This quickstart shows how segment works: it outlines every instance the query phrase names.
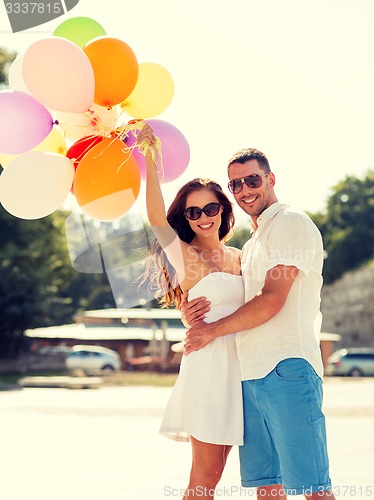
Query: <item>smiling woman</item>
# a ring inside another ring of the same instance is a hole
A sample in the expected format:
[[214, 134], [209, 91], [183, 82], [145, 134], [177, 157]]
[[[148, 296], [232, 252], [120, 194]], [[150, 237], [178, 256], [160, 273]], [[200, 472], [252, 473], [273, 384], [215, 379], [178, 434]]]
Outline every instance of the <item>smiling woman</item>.
[[[161, 220], [159, 208], [155, 207], [149, 211], [149, 218], [157, 238], [154, 242], [149, 262], [150, 267], [147, 271], [156, 284], [165, 295], [164, 302], [172, 305], [175, 296], [175, 305], [178, 307], [182, 290], [187, 290], [196, 284], [198, 280], [213, 270], [212, 264], [207, 257], [208, 253], [215, 256], [214, 271], [219, 264], [221, 270], [231, 272], [240, 273], [238, 251], [230, 247], [225, 247], [224, 243], [231, 235], [234, 220], [231, 204], [218, 184], [211, 180], [198, 178], [187, 183], [179, 190], [167, 213], [166, 220]], [[160, 271], [167, 268], [167, 274], [160, 281]], [[156, 221], [154, 213], [158, 213]], [[203, 254], [205, 259], [200, 259]]]
[[[153, 160], [151, 148], [155, 147], [156, 139], [150, 126], [145, 125], [138, 137], [138, 144], [148, 143], [150, 149], [146, 155], [147, 177], [146, 195], [148, 217], [157, 239], [153, 241], [145, 277], [150, 279], [164, 304], [180, 307], [182, 302], [182, 293], [189, 291], [192, 297], [204, 293], [212, 303], [210, 314], [211, 321], [230, 314], [244, 303], [244, 289], [240, 271], [240, 253], [238, 249], [226, 246], [225, 242], [230, 237], [234, 222], [232, 206], [219, 184], [209, 179], [196, 178], [182, 186], [166, 213], [157, 171], [157, 162]], [[178, 441], [190, 441], [193, 449], [193, 461], [188, 490], [197, 493], [198, 488], [214, 489], [220, 478], [232, 445], [243, 443], [242, 431], [243, 427], [240, 370], [236, 351], [235, 334], [221, 339], [182, 360], [180, 373], [171, 395], [160, 429], [161, 434]]]

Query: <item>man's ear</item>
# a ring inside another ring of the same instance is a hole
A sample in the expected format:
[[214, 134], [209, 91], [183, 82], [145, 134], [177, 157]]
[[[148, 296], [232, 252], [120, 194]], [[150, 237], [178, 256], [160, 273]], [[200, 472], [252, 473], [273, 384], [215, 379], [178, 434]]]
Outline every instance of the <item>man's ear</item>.
[[276, 182], [275, 174], [272, 172], [270, 172], [268, 176], [269, 180], [270, 186], [273, 187], [275, 186]]

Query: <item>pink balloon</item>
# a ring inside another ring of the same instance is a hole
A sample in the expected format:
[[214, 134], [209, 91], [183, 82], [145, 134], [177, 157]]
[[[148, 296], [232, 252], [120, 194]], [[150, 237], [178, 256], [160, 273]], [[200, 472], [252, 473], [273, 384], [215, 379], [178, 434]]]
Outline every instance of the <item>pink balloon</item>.
[[49, 111], [32, 96], [21, 91], [5, 90], [0, 92], [0, 153], [7, 154], [19, 154], [31, 150], [47, 137], [52, 129], [53, 123], [53, 119]]
[[[180, 176], [187, 168], [190, 158], [190, 150], [188, 142], [180, 130], [173, 125], [167, 122], [155, 119], [151, 119], [146, 121], [152, 128], [156, 136], [160, 138], [161, 144], [162, 162], [164, 170], [163, 182], [166, 183], [174, 180]], [[142, 178], [145, 179], [146, 173], [145, 157], [135, 148], [133, 151], [134, 157], [136, 158]], [[126, 144], [129, 146], [135, 145], [136, 139], [130, 131], [129, 137], [125, 139]], [[163, 174], [159, 173], [160, 181]]]
[[34, 42], [26, 51], [23, 57], [22, 71], [25, 84], [33, 96], [47, 107], [57, 111], [81, 113], [89, 109], [93, 102], [95, 86], [94, 72], [89, 59], [82, 49], [72, 42], [61, 37], [52, 37]]

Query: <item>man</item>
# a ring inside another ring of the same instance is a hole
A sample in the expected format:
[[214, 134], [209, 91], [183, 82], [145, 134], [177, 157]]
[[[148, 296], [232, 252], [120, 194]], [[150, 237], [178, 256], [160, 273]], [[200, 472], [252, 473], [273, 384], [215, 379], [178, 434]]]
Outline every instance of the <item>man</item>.
[[240, 447], [240, 464], [243, 487], [257, 487], [259, 497], [280, 498], [284, 493], [302, 495], [312, 498], [334, 498], [332, 494], [326, 445], [325, 419], [321, 409], [323, 369], [319, 344], [319, 335], [321, 323], [320, 296], [322, 281], [323, 247], [320, 233], [308, 216], [278, 202], [274, 191], [275, 179], [265, 155], [256, 149], [245, 149], [234, 155], [228, 163], [229, 188], [238, 204], [252, 219], [253, 235], [242, 250], [242, 271], [245, 288], [245, 304], [233, 314], [216, 322], [207, 324], [201, 321], [208, 308], [207, 303], [197, 299], [183, 305], [183, 313], [191, 327], [187, 334], [185, 354], [198, 350], [217, 337], [237, 332], [237, 345], [242, 377], [244, 415], [244, 445]]

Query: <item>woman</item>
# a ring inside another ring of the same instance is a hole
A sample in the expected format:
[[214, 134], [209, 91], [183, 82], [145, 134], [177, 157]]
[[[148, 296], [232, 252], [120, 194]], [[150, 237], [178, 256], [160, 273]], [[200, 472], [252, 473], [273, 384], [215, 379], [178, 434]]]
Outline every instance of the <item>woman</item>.
[[[230, 314], [244, 303], [244, 290], [240, 269], [240, 251], [236, 248], [225, 246], [224, 242], [229, 236], [234, 223], [232, 205], [218, 184], [208, 179], [194, 179], [181, 188], [166, 214], [163, 198], [158, 179], [157, 164], [153, 161], [151, 148], [155, 149], [156, 139], [150, 126], [146, 124], [138, 135], [137, 144], [149, 143], [151, 147], [146, 154], [147, 177], [146, 198], [148, 218], [159, 243], [154, 242], [149, 262], [157, 271], [151, 278], [161, 289], [164, 282], [169, 283], [169, 289], [163, 292], [165, 304], [180, 307], [182, 293], [188, 291], [189, 300], [204, 294], [210, 302], [210, 310], [203, 321], [210, 322]], [[191, 441], [193, 458], [189, 484], [184, 498], [193, 497], [214, 498], [214, 490], [221, 476], [232, 445], [240, 445], [243, 441], [243, 425], [240, 375], [234, 335], [230, 335], [215, 340], [204, 348], [182, 359], [180, 372], [167, 406], [160, 430], [161, 434], [180, 441]]]

